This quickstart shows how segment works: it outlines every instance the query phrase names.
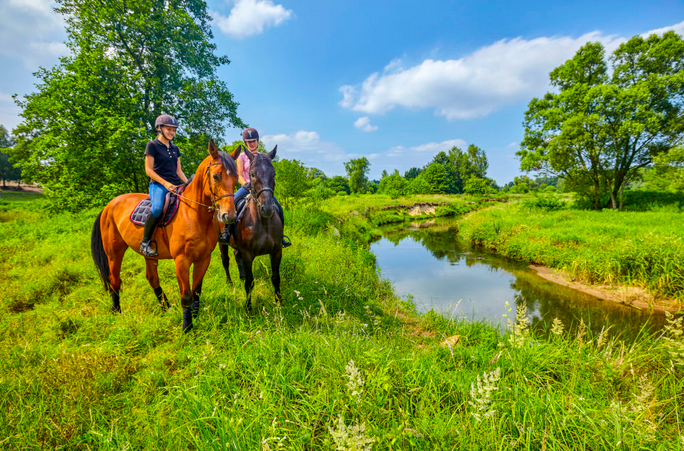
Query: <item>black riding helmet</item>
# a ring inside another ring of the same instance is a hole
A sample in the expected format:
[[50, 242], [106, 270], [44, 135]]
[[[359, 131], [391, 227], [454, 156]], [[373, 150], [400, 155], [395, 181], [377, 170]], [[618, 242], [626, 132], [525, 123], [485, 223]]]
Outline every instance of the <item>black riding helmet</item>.
[[178, 121], [172, 116], [167, 114], [162, 114], [156, 118], [155, 123], [155, 127], [156, 131], [162, 133], [167, 140], [168, 138], [164, 133], [161, 127], [166, 126], [175, 128], [179, 127]]

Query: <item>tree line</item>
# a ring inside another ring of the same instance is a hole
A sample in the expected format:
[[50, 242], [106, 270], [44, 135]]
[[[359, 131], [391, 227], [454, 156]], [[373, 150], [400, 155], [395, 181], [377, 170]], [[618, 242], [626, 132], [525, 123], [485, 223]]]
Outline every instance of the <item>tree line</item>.
[[[185, 170], [191, 173], [204, 157], [208, 136], [223, 136], [228, 128], [246, 126], [237, 113], [238, 104], [216, 70], [230, 62], [226, 56], [216, 54], [205, 0], [114, 0], [99, 3], [95, 9], [88, 0], [56, 0], [56, 12], [65, 18], [69, 54], [54, 67], [37, 71], [37, 90], [16, 103], [22, 108], [20, 124], [10, 134], [2, 127], [0, 161], [2, 181], [18, 177], [41, 184], [57, 208], [75, 209], [102, 204], [120, 193], [145, 191], [148, 180], [142, 163], [145, 144], [154, 134], [153, 119], [162, 112], [176, 116], [182, 122], [176, 140], [182, 150]], [[517, 155], [526, 174], [501, 187], [485, 175], [489, 166], [484, 150], [474, 145], [440, 152], [424, 167], [383, 173], [379, 180], [368, 180], [370, 162], [364, 157], [345, 162], [346, 176], [331, 177], [294, 159], [277, 161], [279, 191], [287, 198], [376, 192], [396, 197], [414, 194], [484, 194], [492, 192], [568, 191], [586, 199], [592, 208], [620, 208], [625, 189], [654, 189], [684, 192], [684, 40], [672, 31], [657, 35], [632, 37], [608, 56], [601, 43], [589, 43], [549, 74], [553, 91], [530, 101], [523, 119], [524, 137]]]

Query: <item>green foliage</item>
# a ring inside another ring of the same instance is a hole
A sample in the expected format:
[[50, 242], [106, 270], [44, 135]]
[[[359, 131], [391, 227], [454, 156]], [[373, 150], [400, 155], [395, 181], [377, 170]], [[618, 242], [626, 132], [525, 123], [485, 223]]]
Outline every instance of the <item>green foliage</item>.
[[407, 171], [405, 172], [404, 177], [408, 180], [410, 180], [417, 177], [422, 171], [422, 169], [414, 167], [412, 167]]
[[472, 174], [466, 181], [464, 188], [464, 192], [469, 194], [478, 195], [483, 195], [490, 192], [491, 188], [489, 185], [487, 180], [476, 176]]
[[344, 163], [345, 169], [347, 173], [350, 192], [353, 193], [365, 193], [369, 187], [369, 182], [367, 175], [370, 169], [370, 163], [366, 157], [356, 158]]
[[438, 163], [431, 163], [420, 175], [430, 187], [430, 191], [424, 194], [443, 194], [447, 192], [448, 188], [447, 172], [444, 166]]
[[394, 199], [404, 196], [407, 192], [408, 184], [407, 180], [398, 173], [398, 170], [395, 170], [393, 174], [383, 177], [380, 182], [379, 186], [378, 193], [390, 195], [389, 196]]
[[337, 194], [350, 194], [351, 192], [348, 181], [345, 177], [339, 176], [334, 176], [325, 182], [327, 187], [331, 190]]
[[192, 172], [195, 164], [206, 151], [206, 142], [209, 136], [216, 138], [224, 134], [226, 125], [243, 126], [236, 114], [237, 103], [216, 73], [217, 68], [230, 62], [223, 56], [216, 56], [205, 2], [200, 0], [162, 2], [150, 0], [115, 1], [101, 2], [95, 7], [87, 0], [58, 0], [56, 11], [66, 19], [70, 56], [62, 58], [56, 67], [37, 71], [37, 92], [25, 96], [25, 101], [18, 102], [23, 109], [22, 122], [15, 130], [17, 144], [9, 154], [25, 176], [42, 184], [54, 199], [56, 207], [75, 209], [104, 203], [116, 195], [132, 191], [145, 191], [148, 180], [144, 172], [143, 154], [146, 142], [154, 133], [154, 120], [159, 113], [168, 113], [177, 117], [182, 124], [176, 141], [184, 155], [185, 171]]
[[21, 170], [13, 165], [9, 160], [9, 156], [5, 153], [0, 151], [0, 179], [2, 179], [3, 187], [6, 186], [6, 181], [19, 181], [22, 179], [22, 175]]
[[622, 191], [626, 183], [634, 177], [639, 168], [649, 165], [654, 157], [670, 148], [681, 140], [684, 129], [681, 118], [684, 105], [681, 101], [681, 93], [684, 88], [684, 41], [671, 30], [660, 36], [653, 34], [646, 38], [637, 35], [622, 45], [610, 56], [612, 76], [605, 60], [604, 49], [600, 43], [590, 43], [582, 47], [573, 58], [551, 72], [551, 84], [560, 90], [532, 100], [525, 115], [525, 137], [518, 153], [523, 171], [544, 170], [548, 173], [564, 177], [568, 188], [589, 199], [594, 209], [603, 208], [602, 199], [607, 195], [613, 209], [618, 208]]
[[0, 125], [0, 149], [3, 149], [11, 147], [15, 144], [13, 139], [12, 139], [11, 135], [5, 127], [1, 124]]
[[551, 195], [542, 195], [532, 197], [528, 197], [523, 200], [523, 206], [531, 210], [535, 210], [552, 211], [561, 210], [567, 207], [566, 202], [562, 201], [559, 197]]
[[301, 161], [295, 159], [291, 160], [283, 159], [273, 164], [276, 171], [276, 196], [283, 199], [284, 203], [289, 206], [291, 200], [295, 200], [304, 197], [306, 192], [312, 186], [312, 182], [308, 177], [308, 171]]
[[422, 174], [408, 182], [407, 191], [410, 194], [431, 194], [434, 187], [432, 187]]
[[648, 190], [663, 191], [684, 192], [684, 147], [675, 147], [664, 153], [654, 157], [654, 166], [644, 173], [643, 177], [644, 181], [642, 188]]

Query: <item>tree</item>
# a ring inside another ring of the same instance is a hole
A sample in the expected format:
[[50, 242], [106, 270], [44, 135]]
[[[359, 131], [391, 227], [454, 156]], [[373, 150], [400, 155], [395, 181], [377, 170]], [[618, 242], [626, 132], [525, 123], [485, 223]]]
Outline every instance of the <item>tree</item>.
[[364, 193], [367, 191], [369, 182], [367, 177], [370, 167], [370, 162], [364, 157], [360, 158], [354, 159], [344, 163], [345, 168], [349, 181], [349, 187], [352, 193]]
[[407, 193], [412, 194], [430, 194], [432, 191], [432, 187], [421, 174], [421, 175], [409, 181], [407, 188]]
[[0, 123], [0, 149], [3, 149], [12, 147], [15, 143], [7, 129], [2, 125]]
[[491, 189], [486, 179], [471, 175], [466, 182], [464, 186], [464, 192], [469, 194], [482, 195], [488, 193]]
[[283, 198], [285, 205], [289, 205], [290, 200], [304, 197], [305, 193], [311, 186], [310, 180], [307, 176], [308, 170], [301, 161], [295, 159], [291, 160], [283, 159], [274, 164], [276, 172], [276, 195]]
[[[0, 179], [2, 179], [3, 188], [6, 187], [6, 181], [17, 181], [21, 180], [21, 170], [13, 165], [9, 160], [9, 154], [0, 151]], [[14, 142], [6, 128], [2, 125], [0, 125], [0, 149], [6, 150], [14, 145]]]
[[326, 181], [326, 186], [334, 192], [338, 194], [350, 194], [351, 192], [348, 181], [345, 177], [339, 176], [335, 176], [330, 179]]
[[650, 189], [662, 191], [684, 192], [684, 147], [676, 147], [667, 152], [654, 157], [654, 166], [647, 171], [644, 175], [644, 189]]
[[408, 180], [410, 180], [415, 178], [423, 171], [419, 168], [413, 167], [407, 171], [405, 172], [404, 177]]
[[438, 163], [432, 163], [423, 171], [419, 177], [424, 179], [430, 187], [430, 194], [442, 194], [446, 193], [448, 188], [447, 177], [446, 171], [443, 165]]
[[399, 174], [398, 170], [395, 170], [392, 174], [386, 176], [381, 179], [378, 189], [379, 193], [388, 195], [394, 199], [406, 195], [408, 184], [407, 180]]
[[154, 120], [161, 112], [176, 116], [181, 124], [176, 140], [182, 151], [185, 172], [191, 172], [203, 157], [208, 137], [221, 137], [227, 125], [244, 126], [236, 114], [237, 103], [216, 73], [217, 68], [230, 62], [225, 56], [216, 56], [205, 2], [201, 0], [116, 0], [92, 2], [87, 0], [58, 0], [56, 11], [65, 17], [70, 55], [61, 59], [60, 64], [50, 69], [40, 69], [35, 75], [39, 80], [37, 92], [27, 95], [25, 101], [16, 101], [23, 109], [23, 121], [15, 131], [17, 143], [10, 154], [26, 175], [42, 184], [57, 202], [58, 207], [75, 208], [103, 203], [117, 194], [132, 191], [145, 191], [148, 180], [144, 172], [143, 154], [146, 142], [154, 133]]
[[636, 36], [620, 46], [611, 56], [612, 75], [605, 60], [604, 49], [600, 43], [589, 43], [582, 47], [574, 57], [550, 73], [551, 84], [558, 89], [558, 93], [547, 93], [544, 97], [532, 99], [525, 114], [525, 136], [518, 154], [524, 171], [539, 171], [564, 177], [566, 189], [570, 188], [589, 199], [594, 209], [603, 208], [602, 198], [609, 198], [611, 207], [615, 209], [622, 205], [622, 194], [627, 182], [637, 173], [638, 169], [651, 164], [653, 158], [680, 143], [684, 132], [682, 116], [684, 105], [684, 42], [675, 32], [668, 32], [660, 36], [654, 34], [646, 38]]

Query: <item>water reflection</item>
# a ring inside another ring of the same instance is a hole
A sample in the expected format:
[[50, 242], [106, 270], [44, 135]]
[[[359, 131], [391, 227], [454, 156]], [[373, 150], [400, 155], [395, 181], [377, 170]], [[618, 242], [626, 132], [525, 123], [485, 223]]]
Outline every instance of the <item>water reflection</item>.
[[581, 318], [596, 335], [605, 327], [611, 327], [611, 336], [633, 337], [644, 325], [651, 330], [662, 326], [664, 317], [599, 299], [541, 278], [525, 264], [474, 248], [458, 239], [455, 219], [432, 220], [428, 223], [389, 227], [385, 229], [383, 238], [370, 245], [382, 276], [392, 282], [396, 292], [402, 297], [412, 296], [419, 311], [424, 312], [433, 309], [452, 317], [457, 316], [477, 320], [482, 319], [505, 328], [506, 301], [513, 307], [522, 299], [527, 303], [529, 316], [534, 327], [540, 327], [558, 317], [567, 326], [577, 327]]

